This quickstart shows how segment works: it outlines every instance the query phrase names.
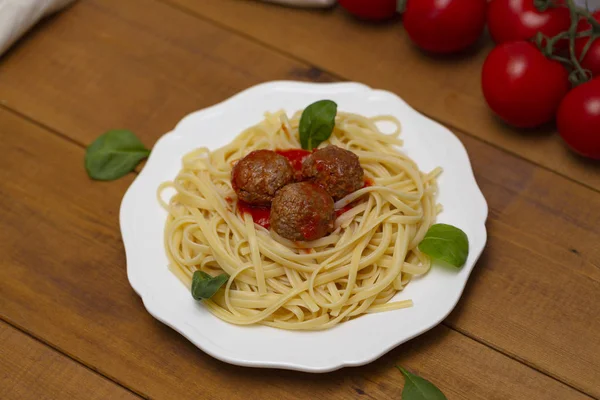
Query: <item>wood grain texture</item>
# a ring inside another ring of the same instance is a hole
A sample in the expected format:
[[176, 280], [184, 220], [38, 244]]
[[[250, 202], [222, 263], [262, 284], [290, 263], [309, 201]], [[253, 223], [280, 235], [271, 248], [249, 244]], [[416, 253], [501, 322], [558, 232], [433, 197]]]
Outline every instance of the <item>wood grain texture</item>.
[[[2, 200], [8, 212], [0, 217], [4, 226], [13, 227], [1, 233], [10, 269], [2, 268], [0, 287], [9, 296], [0, 298], [1, 311], [13, 321], [91, 365], [145, 393], [164, 396], [172, 386], [182, 385], [176, 393], [187, 394], [177, 371], [214, 378], [214, 387], [227, 386], [227, 396], [260, 395], [266, 386], [274, 398], [290, 386], [302, 389], [307, 378], [291, 373], [270, 372], [268, 381], [261, 372], [226, 366], [203, 355], [176, 334], [151, 319], [127, 284], [117, 221], [118, 205], [131, 177], [112, 183], [88, 182], [82, 167], [83, 151], [56, 138], [42, 139], [48, 132], [19, 124], [7, 115], [3, 132], [34, 129], [33, 133], [18, 141], [4, 133], [0, 137], [7, 147], [3, 153], [30, 157], [26, 176], [10, 176], [10, 168], [21, 168], [22, 159], [15, 156], [1, 160], [2, 193], [12, 193]], [[88, 143], [107, 128], [124, 127], [136, 130], [148, 145], [173, 126], [186, 112], [226, 99], [229, 95], [260, 81], [285, 78], [331, 79], [305, 64], [297, 62], [163, 4], [151, 1], [83, 1], [37, 30], [0, 62], [0, 97], [7, 106], [56, 130], [80, 143]], [[471, 156], [478, 180], [490, 204], [489, 244], [458, 308], [447, 321], [448, 325], [519, 359], [589, 394], [599, 396], [600, 346], [593, 333], [599, 331], [600, 199], [597, 193], [458, 132]], [[409, 343], [372, 366], [331, 374], [335, 378], [307, 391], [315, 397], [322, 391], [341, 398], [347, 393], [342, 379], [346, 373], [363, 382], [368, 374], [385, 383], [368, 388], [367, 392], [398, 384], [396, 376], [381, 366], [402, 360]], [[42, 297], [26, 280], [34, 266], [44, 273]], [[49, 322], [39, 317], [59, 306], [65, 315]], [[471, 385], [472, 378], [457, 369], [453, 377], [460, 384]], [[479, 365], [497, 375], [504, 367], [488, 366], [487, 355]], [[483, 384], [475, 388], [482, 398], [496, 398]], [[424, 344], [414, 356], [427, 358], [430, 349]], [[431, 380], [445, 380], [444, 375], [431, 369]], [[535, 398], [522, 384], [518, 390], [523, 396]], [[38, 245], [32, 252], [26, 244], [32, 237]], [[191, 377], [186, 377], [185, 384], [199, 390]], [[460, 346], [443, 344], [441, 352]], [[506, 372], [505, 379], [516, 379], [519, 375]], [[260, 387], [252, 385], [252, 379], [259, 379]]]
[[257, 44], [153, 0], [89, 0], [75, 4], [71, 8], [40, 25], [5, 56], [0, 64], [0, 103], [69, 136], [80, 143], [90, 144], [103, 130], [125, 127], [136, 132], [149, 144], [161, 135], [171, 130], [180, 119], [191, 112], [211, 105], [255, 84], [276, 79], [307, 80], [328, 80], [326, 75], [315, 76], [311, 67], [275, 53]]
[[400, 18], [386, 24], [373, 24], [362, 22], [352, 17], [339, 7], [329, 11], [310, 11], [267, 5], [256, 1], [234, 0], [161, 0], [191, 11], [220, 25], [261, 41], [271, 47], [349, 80], [359, 81], [374, 87], [393, 91], [422, 113], [566, 176], [600, 190], [600, 163], [587, 161], [569, 151], [551, 126], [533, 131], [517, 132], [494, 117], [486, 105], [480, 87], [481, 66], [493, 44], [489, 38], [482, 39], [476, 48], [463, 55], [444, 57], [428, 56], [414, 47], [403, 30]]
[[132, 400], [141, 398], [43, 344], [12, 327], [4, 322], [0, 321], [0, 385], [0, 398], [5, 399], [34, 400], [50, 399], [121, 400]]

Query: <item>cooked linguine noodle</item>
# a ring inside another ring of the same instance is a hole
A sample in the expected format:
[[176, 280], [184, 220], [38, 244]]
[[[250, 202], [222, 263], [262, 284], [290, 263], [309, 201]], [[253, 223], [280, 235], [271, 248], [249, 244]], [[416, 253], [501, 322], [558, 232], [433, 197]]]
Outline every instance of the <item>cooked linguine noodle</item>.
[[[421, 173], [414, 162], [397, 149], [402, 145], [399, 120], [391, 116], [368, 118], [354, 114], [338, 112], [334, 132], [320, 147], [332, 144], [351, 151], [357, 155], [368, 179], [374, 183], [335, 202], [335, 209], [349, 209], [337, 218], [334, 233], [312, 242], [292, 242], [254, 223], [250, 214], [239, 215], [236, 208], [236, 196], [231, 185], [232, 164], [254, 150], [300, 148], [298, 130], [301, 111], [290, 119], [281, 111], [267, 114], [263, 121], [243, 132], [229, 144], [214, 151], [204, 148], [197, 149], [184, 156], [182, 169], [173, 182], [166, 182], [159, 187], [159, 201], [169, 213], [165, 228], [165, 246], [172, 271], [189, 289], [194, 271], [201, 270], [214, 276], [226, 272], [230, 277], [225, 287], [203, 303], [214, 315], [228, 322], [241, 325], [262, 324], [284, 329], [307, 330], [325, 329], [363, 314], [410, 307], [413, 301], [389, 301], [409, 283], [412, 276], [425, 274], [430, 268], [430, 259], [418, 251], [417, 246], [433, 223], [440, 208], [435, 202], [436, 178], [442, 170], [438, 168], [427, 174]], [[384, 121], [397, 125], [392, 134], [383, 134], [375, 124]], [[160, 193], [170, 186], [177, 191], [168, 204], [161, 199]]]

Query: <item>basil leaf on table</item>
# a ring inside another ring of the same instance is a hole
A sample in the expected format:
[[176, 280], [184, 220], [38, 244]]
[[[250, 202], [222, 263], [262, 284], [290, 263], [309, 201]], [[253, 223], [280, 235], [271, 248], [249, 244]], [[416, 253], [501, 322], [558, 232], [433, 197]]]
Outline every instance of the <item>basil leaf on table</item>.
[[308, 106], [303, 112], [300, 120], [299, 129], [300, 142], [303, 149], [307, 150], [311, 150], [330, 137], [335, 125], [335, 119], [337, 112], [337, 104], [330, 100], [320, 100]]
[[207, 273], [206, 272], [197, 270], [193, 275], [191, 291], [192, 295], [195, 300], [210, 299], [228, 280], [230, 276], [225, 273], [214, 277]]
[[94, 179], [99, 180], [114, 180], [119, 178], [134, 170], [138, 163], [147, 157], [151, 153], [136, 136], [131, 131], [125, 130], [110, 130], [99, 137], [87, 148], [85, 158], [85, 167], [89, 176]]
[[444, 261], [455, 267], [461, 267], [467, 260], [469, 249], [468, 237], [461, 229], [447, 224], [435, 224], [430, 227], [425, 236], [418, 246], [419, 250], [434, 259]]
[[409, 372], [403, 368], [397, 367], [405, 377], [405, 383], [402, 395], [402, 400], [447, 400], [446, 396], [434, 385], [430, 382], [416, 375]]

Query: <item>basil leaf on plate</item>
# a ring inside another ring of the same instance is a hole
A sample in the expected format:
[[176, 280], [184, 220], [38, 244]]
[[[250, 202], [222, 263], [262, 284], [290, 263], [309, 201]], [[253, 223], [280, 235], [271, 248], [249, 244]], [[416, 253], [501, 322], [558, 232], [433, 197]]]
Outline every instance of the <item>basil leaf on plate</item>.
[[308, 106], [303, 112], [300, 120], [299, 129], [300, 142], [303, 149], [311, 150], [330, 137], [335, 125], [335, 119], [337, 112], [337, 104], [330, 100], [320, 100]]
[[434, 385], [430, 382], [416, 375], [409, 372], [403, 368], [397, 367], [405, 377], [405, 383], [402, 395], [402, 400], [447, 400], [446, 396]]
[[89, 176], [94, 179], [99, 180], [114, 180], [119, 178], [134, 170], [138, 163], [147, 157], [151, 153], [136, 136], [131, 131], [125, 130], [110, 130], [99, 137], [87, 148], [85, 158], [85, 167]]
[[469, 250], [468, 236], [462, 230], [454, 226], [446, 224], [435, 224], [430, 227], [425, 236], [418, 246], [419, 250], [434, 259], [444, 261], [455, 267], [461, 267], [466, 262]]
[[224, 273], [215, 277], [212, 276], [206, 272], [197, 270], [193, 275], [191, 291], [192, 295], [195, 300], [210, 299], [221, 287], [221, 286], [227, 282], [229, 278], [228, 274]]

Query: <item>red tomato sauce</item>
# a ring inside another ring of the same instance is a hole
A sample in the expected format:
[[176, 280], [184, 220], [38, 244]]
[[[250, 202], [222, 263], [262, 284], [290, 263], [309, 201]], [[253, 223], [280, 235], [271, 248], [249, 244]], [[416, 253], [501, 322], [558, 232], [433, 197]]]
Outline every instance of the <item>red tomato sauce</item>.
[[251, 215], [253, 219], [254, 223], [258, 224], [266, 229], [270, 229], [270, 208], [263, 206], [257, 206], [238, 200], [237, 207], [238, 211], [242, 214], [247, 213]]
[[276, 150], [276, 153], [281, 155], [287, 158], [291, 164], [295, 171], [300, 172], [302, 169], [302, 164], [305, 159], [311, 154], [311, 152], [303, 149], [287, 149], [283, 150]]

